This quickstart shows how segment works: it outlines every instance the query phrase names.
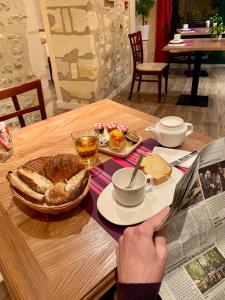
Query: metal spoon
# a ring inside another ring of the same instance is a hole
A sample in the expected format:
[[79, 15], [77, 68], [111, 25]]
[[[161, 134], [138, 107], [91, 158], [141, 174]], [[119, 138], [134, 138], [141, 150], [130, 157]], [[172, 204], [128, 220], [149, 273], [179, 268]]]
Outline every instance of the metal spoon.
[[133, 172], [131, 178], [129, 185], [125, 188], [130, 189], [131, 189], [131, 185], [136, 175], [141, 163], [144, 156], [144, 154], [140, 154], [140, 155], [137, 162]]

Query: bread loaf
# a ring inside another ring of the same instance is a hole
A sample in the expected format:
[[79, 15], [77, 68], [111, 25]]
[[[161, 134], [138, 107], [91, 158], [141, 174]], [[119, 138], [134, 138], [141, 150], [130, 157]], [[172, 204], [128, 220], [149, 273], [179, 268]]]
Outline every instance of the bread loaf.
[[56, 183], [64, 180], [68, 180], [84, 168], [84, 167], [78, 155], [68, 154], [59, 154], [49, 159], [44, 168], [43, 173], [44, 176], [54, 183]]
[[40, 175], [45, 176], [43, 171], [46, 164], [52, 156], [42, 156], [44, 157], [40, 157], [29, 161], [24, 164], [23, 167], [30, 170], [35, 171], [40, 174]]
[[39, 204], [42, 204], [44, 201], [44, 195], [36, 192], [27, 185], [24, 181], [20, 179], [17, 173], [18, 172], [8, 172], [7, 178], [10, 183], [17, 191], [22, 193], [22, 195], [26, 195], [28, 196], [30, 201], [35, 202]]
[[169, 179], [170, 176], [172, 172], [172, 168], [171, 167], [160, 155], [156, 154], [147, 154], [143, 159], [140, 167], [144, 172], [145, 174], [150, 175], [151, 175], [153, 179], [153, 183], [157, 185], [162, 183]]
[[45, 196], [45, 202], [49, 205], [58, 205], [63, 204], [75, 199], [81, 195], [87, 183], [89, 175], [89, 172], [84, 169], [74, 176], [67, 182], [60, 182], [56, 183], [53, 187], [46, 191]]
[[12, 189], [16, 195], [20, 196], [24, 199], [37, 204], [52, 206], [56, 206], [75, 200], [84, 192], [89, 178], [89, 171], [85, 169], [78, 156], [70, 154], [61, 154], [54, 157], [43, 157], [30, 161], [19, 167], [16, 172], [8, 172], [7, 178], [11, 185]]
[[17, 169], [17, 172], [20, 179], [24, 181], [27, 185], [35, 191], [39, 193], [45, 194], [46, 190], [47, 190], [53, 186], [52, 182], [45, 177], [36, 172], [37, 171], [30, 170], [27, 168], [23, 166], [22, 166]]

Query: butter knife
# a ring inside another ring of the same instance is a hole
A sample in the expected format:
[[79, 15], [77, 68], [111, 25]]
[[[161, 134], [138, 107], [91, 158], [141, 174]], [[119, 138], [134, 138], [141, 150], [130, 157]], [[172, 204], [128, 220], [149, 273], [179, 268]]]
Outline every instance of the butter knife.
[[172, 162], [170, 162], [170, 165], [175, 166], [176, 166], [182, 163], [190, 158], [195, 155], [198, 154], [198, 151], [194, 151], [190, 153]]

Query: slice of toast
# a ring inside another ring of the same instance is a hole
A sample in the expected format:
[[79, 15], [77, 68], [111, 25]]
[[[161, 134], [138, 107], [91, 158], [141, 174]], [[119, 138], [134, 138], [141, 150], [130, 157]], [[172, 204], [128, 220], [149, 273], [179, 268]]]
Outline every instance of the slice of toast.
[[172, 168], [160, 155], [156, 154], [149, 154], [144, 157], [140, 166], [144, 173], [148, 175], [151, 175], [153, 179], [153, 183], [157, 185], [162, 183], [169, 179], [169, 176], [170, 178], [172, 172]]
[[36, 192], [44, 194], [46, 191], [47, 190], [53, 186], [52, 182], [45, 177], [36, 172], [37, 171], [30, 170], [27, 168], [22, 166], [17, 169], [17, 173], [20, 179], [23, 181], [31, 188]]
[[26, 195], [28, 196], [30, 201], [40, 204], [43, 204], [44, 199], [44, 195], [35, 191], [29, 187], [26, 183], [21, 180], [18, 175], [17, 172], [8, 172], [7, 178], [10, 183], [14, 189], [15, 188], [20, 194], [21, 191], [22, 195]]
[[55, 184], [53, 187], [46, 191], [45, 196], [45, 202], [49, 205], [60, 205], [66, 203], [75, 199], [80, 196], [83, 192], [88, 180], [89, 176], [89, 172], [85, 169], [83, 169], [69, 180], [69, 181], [60, 182]]

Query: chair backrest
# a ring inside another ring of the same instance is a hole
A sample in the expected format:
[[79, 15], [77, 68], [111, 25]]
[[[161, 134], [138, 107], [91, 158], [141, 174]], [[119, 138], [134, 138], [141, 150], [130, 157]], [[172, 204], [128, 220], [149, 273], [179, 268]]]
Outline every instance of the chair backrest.
[[[24, 83], [20, 85], [7, 88], [0, 90], [0, 101], [11, 97], [16, 111], [5, 115], [0, 115], [0, 121], [4, 121], [15, 117], [18, 117], [21, 127], [25, 127], [26, 126], [25, 121], [23, 115], [32, 112], [40, 110], [40, 114], [42, 119], [43, 120], [47, 118], [45, 108], [43, 93], [40, 79], [37, 79]], [[28, 108], [21, 109], [17, 96], [18, 95], [35, 89], [37, 90], [38, 100], [38, 105], [33, 106]]]
[[130, 43], [132, 51], [134, 66], [136, 69], [136, 65], [139, 63], [143, 63], [143, 48], [141, 32], [139, 31], [128, 35], [129, 39], [130, 39]]

